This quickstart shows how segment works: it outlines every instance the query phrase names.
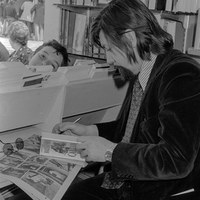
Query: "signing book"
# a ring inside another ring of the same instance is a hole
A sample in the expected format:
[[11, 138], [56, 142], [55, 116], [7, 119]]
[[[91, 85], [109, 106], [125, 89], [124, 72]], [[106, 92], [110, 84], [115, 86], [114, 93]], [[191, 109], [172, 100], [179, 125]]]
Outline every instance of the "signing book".
[[79, 172], [81, 168], [86, 165], [85, 161], [81, 158], [79, 153], [76, 150], [75, 145], [77, 142], [75, 137], [71, 137], [65, 136], [65, 138], [59, 135], [55, 135], [51, 133], [42, 133], [42, 135], [33, 135], [24, 141], [24, 148], [8, 156], [4, 156], [0, 158], [0, 177], [10, 181], [15, 184], [28, 194], [32, 199], [37, 200], [60, 200], [68, 188]]
[[82, 158], [81, 157], [79, 152], [77, 151], [76, 146], [79, 142], [77, 142], [77, 137], [73, 136], [65, 135], [54, 134], [46, 132], [42, 132], [41, 144], [40, 149], [40, 155], [48, 156], [53, 157], [66, 159], [71, 161], [80, 163], [84, 165], [85, 164], [85, 160]]

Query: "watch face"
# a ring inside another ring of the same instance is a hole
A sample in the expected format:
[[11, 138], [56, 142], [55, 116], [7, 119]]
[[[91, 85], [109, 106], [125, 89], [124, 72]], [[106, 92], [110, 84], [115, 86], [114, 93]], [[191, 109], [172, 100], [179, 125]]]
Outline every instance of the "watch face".
[[112, 151], [111, 150], [107, 150], [105, 154], [105, 159], [106, 161], [110, 161], [111, 163], [112, 157]]

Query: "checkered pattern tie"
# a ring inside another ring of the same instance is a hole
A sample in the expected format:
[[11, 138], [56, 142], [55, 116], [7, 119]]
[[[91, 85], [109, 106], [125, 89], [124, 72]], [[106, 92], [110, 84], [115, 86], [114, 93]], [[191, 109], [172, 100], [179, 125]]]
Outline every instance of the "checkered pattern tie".
[[[138, 114], [142, 98], [143, 94], [143, 91], [138, 79], [137, 78], [133, 87], [133, 91], [131, 103], [130, 110], [127, 123], [126, 126], [125, 134], [122, 140], [122, 142], [129, 142], [136, 119]], [[104, 180], [101, 186], [102, 187], [106, 189], [118, 189], [123, 185], [123, 181], [117, 180], [113, 180], [113, 179], [110, 172], [109, 172], [105, 175]]]
[[138, 79], [137, 78], [133, 87], [133, 91], [131, 103], [129, 114], [126, 126], [125, 134], [122, 140], [122, 142], [129, 142], [130, 140], [131, 135], [133, 130], [134, 125], [138, 114], [141, 102], [143, 95], [143, 90], [140, 84]]

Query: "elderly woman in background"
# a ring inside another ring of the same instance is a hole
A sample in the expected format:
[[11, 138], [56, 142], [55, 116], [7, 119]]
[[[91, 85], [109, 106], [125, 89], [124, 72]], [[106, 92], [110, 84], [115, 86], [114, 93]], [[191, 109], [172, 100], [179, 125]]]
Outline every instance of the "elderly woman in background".
[[29, 36], [29, 30], [27, 26], [23, 22], [19, 21], [14, 21], [16, 22], [12, 22], [8, 29], [8, 33], [9, 41], [12, 47], [15, 51], [10, 55], [8, 61], [16, 61], [21, 62], [25, 65], [27, 65], [29, 62], [29, 58], [32, 53], [33, 53], [31, 49], [29, 48], [28, 48], [27, 44]]

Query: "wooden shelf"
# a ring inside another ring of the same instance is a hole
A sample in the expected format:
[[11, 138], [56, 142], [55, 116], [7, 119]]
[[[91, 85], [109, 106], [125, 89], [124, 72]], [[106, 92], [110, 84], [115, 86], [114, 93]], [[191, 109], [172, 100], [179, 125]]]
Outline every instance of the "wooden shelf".
[[57, 4], [53, 4], [56, 6], [60, 8], [61, 9], [67, 10], [68, 11], [77, 13], [82, 14], [87, 14], [88, 10], [92, 13], [90, 14], [94, 14], [94, 12], [97, 12], [101, 10], [104, 6], [95, 6], [79, 5], [71, 5]]
[[200, 49], [191, 48], [190, 47], [187, 51], [188, 54], [193, 56], [196, 57], [200, 58]]
[[53, 4], [56, 5], [61, 8], [64, 9], [72, 9], [70, 8], [74, 9], [78, 8], [85, 9], [101, 9], [105, 6], [101, 6], [99, 5], [100, 6], [95, 6], [81, 5], [74, 5], [70, 4], [72, 5], [62, 4]]
[[[84, 42], [85, 42], [83, 53], [86, 56], [97, 57], [101, 58], [103, 53], [99, 50], [94, 50], [88, 35], [89, 35], [89, 28], [91, 24], [92, 18], [93, 20], [106, 5], [107, 4], [103, 5], [91, 6], [87, 5], [57, 4], [53, 4], [62, 10], [61, 25], [61, 33], [60, 37], [62, 45], [67, 45], [66, 38], [66, 32], [67, 20], [66, 22], [67, 17], [66, 12], [69, 15], [74, 13], [81, 14], [86, 16], [87, 20], [86, 25], [87, 23], [87, 34], [86, 38]], [[159, 13], [161, 19], [163, 19], [180, 22], [182, 27], [184, 28], [184, 42], [183, 46], [180, 50], [184, 52], [185, 53], [189, 47], [193, 46], [193, 40], [192, 35], [194, 35], [194, 32], [196, 24], [197, 13], [172, 12], [163, 10], [150, 10], [154, 13]], [[71, 45], [69, 45], [68, 52], [72, 52], [75, 53], [77, 52], [71, 50]], [[69, 29], [68, 32], [69, 34]]]
[[69, 65], [73, 65], [76, 60], [77, 59], [92, 60], [93, 60], [97, 63], [105, 63], [106, 61], [106, 59], [104, 58], [91, 57], [91, 56], [82, 55], [71, 53], [67, 53], [69, 54], [69, 58], [70, 60]]
[[[54, 6], [56, 6], [61, 9], [61, 24], [60, 39], [60, 43], [65, 46], [66, 46], [68, 53], [76, 54], [80, 57], [81, 55], [86, 56], [93, 57], [97, 59], [101, 59], [105, 58], [105, 53], [103, 57], [103, 55], [99, 48], [95, 49], [91, 42], [89, 35], [89, 30], [92, 23], [92, 20], [98, 15], [101, 10], [105, 5], [90, 6], [86, 5], [58, 4], [54, 4]], [[76, 51], [76, 48], [73, 48], [69, 39], [69, 35], [73, 34], [74, 30], [70, 28], [68, 29], [69, 24], [71, 24], [69, 20], [74, 19], [70, 18], [70, 16], [74, 16], [74, 13], [84, 15], [86, 16], [85, 36], [84, 45], [82, 52], [80, 50]]]
[[184, 23], [186, 17], [191, 16], [196, 16], [196, 14], [191, 13], [193, 14], [191, 14], [179, 12], [176, 13], [172, 12], [162, 12], [161, 14], [161, 18], [164, 19], [172, 20], [174, 21], [178, 21]]

